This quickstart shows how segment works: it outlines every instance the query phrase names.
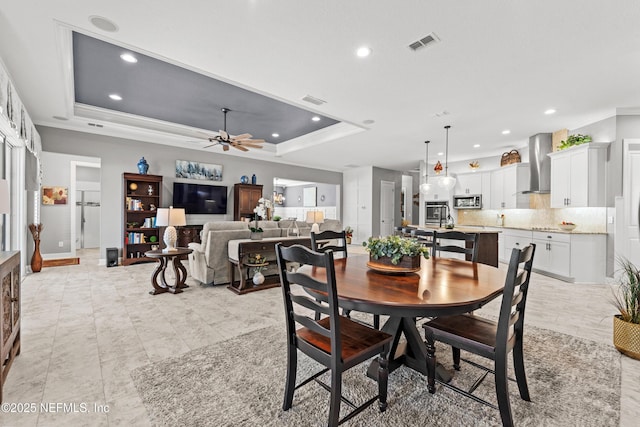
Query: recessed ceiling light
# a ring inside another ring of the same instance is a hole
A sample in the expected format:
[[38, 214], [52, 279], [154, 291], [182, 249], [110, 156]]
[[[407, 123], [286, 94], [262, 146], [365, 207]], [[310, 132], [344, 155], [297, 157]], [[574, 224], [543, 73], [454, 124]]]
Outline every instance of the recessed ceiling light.
[[280, 136], [278, 133], [272, 133], [272, 137], [276, 138]]
[[474, 143], [473, 148], [479, 148], [480, 146], [480, 144], [475, 144]]
[[544, 112], [545, 115], [550, 115], [556, 113], [556, 110], [554, 109], [549, 109]]
[[96, 27], [104, 31], [110, 32], [114, 32], [118, 31], [118, 27], [115, 23], [108, 19], [97, 15], [93, 15], [89, 17], [89, 21]]
[[319, 116], [313, 116], [311, 120], [315, 122], [317, 122], [321, 120]]
[[507, 135], [511, 133], [511, 131], [509, 130], [503, 130], [502, 133], [503, 135]]
[[124, 53], [120, 55], [120, 58], [125, 61], [131, 63], [137, 63], [138, 61], [136, 57], [133, 54], [129, 53]]
[[370, 48], [366, 46], [361, 46], [363, 47], [358, 48], [356, 52], [356, 54], [357, 56], [362, 58], [366, 57], [370, 55], [372, 51], [371, 48]]
[[116, 101], [121, 101], [123, 99], [120, 95], [116, 94], [111, 94], [110, 93], [109, 98]]
[[437, 155], [440, 156], [444, 155], [444, 152], [438, 152]]

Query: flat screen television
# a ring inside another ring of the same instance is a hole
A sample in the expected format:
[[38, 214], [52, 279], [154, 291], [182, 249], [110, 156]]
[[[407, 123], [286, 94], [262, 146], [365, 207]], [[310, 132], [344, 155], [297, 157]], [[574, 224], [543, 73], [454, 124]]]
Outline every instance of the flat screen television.
[[186, 214], [227, 214], [227, 187], [223, 186], [173, 182], [173, 207], [179, 207], [185, 209]]

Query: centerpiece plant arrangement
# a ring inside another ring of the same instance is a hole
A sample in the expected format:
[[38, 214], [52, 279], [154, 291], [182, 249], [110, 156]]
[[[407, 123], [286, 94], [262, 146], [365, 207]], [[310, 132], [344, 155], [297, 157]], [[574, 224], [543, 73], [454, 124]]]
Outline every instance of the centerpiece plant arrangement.
[[617, 260], [621, 268], [618, 279], [617, 288], [614, 292], [614, 298], [613, 303], [620, 313], [614, 316], [614, 335], [613, 337], [614, 345], [619, 351], [628, 356], [636, 359], [640, 359], [640, 272], [636, 266], [627, 259], [622, 257]]
[[370, 237], [367, 242], [363, 242], [363, 245], [370, 256], [370, 268], [372, 263], [391, 264], [391, 266], [405, 266], [409, 268], [419, 268], [420, 262], [420, 256], [429, 259], [429, 249], [416, 239], [406, 238], [392, 235], [384, 237]]

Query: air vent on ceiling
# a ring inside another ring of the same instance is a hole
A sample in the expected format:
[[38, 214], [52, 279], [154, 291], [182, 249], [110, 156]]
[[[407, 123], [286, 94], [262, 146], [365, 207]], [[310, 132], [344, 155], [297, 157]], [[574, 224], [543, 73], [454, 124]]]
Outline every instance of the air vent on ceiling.
[[414, 51], [440, 41], [438, 37], [435, 33], [431, 33], [426, 36], [410, 44], [409, 47]]
[[323, 100], [312, 96], [310, 95], [306, 95], [306, 96], [302, 98], [302, 100], [316, 105], [321, 105], [327, 102]]
[[94, 123], [88, 123], [88, 125], [94, 127], [103, 128], [103, 125]]

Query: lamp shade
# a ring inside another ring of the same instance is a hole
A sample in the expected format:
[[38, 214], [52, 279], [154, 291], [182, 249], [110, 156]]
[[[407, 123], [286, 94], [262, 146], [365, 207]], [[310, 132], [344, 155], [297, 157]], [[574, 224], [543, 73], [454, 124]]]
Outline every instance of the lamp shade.
[[322, 211], [308, 211], [306, 215], [306, 222], [312, 224], [316, 223], [316, 224], [325, 222], [324, 221], [324, 216]]
[[0, 179], [0, 214], [10, 213], [10, 200], [9, 185], [8, 181], [4, 179]]
[[186, 217], [184, 208], [174, 208], [171, 206], [168, 208], [158, 208], [156, 215], [156, 226], [182, 226], [186, 225]]
[[449, 176], [439, 177], [439, 183], [438, 181], [439, 186], [447, 190], [450, 190], [454, 188], [456, 184], [456, 178]]
[[432, 187], [431, 183], [425, 182], [420, 185], [420, 192], [425, 195], [429, 193], [430, 192]]

